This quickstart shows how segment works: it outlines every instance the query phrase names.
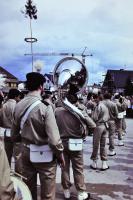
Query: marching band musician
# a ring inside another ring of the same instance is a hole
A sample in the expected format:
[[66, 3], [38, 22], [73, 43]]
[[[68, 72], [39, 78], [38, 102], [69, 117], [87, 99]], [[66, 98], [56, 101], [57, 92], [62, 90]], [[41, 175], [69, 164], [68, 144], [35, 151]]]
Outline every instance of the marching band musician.
[[[65, 199], [69, 199], [71, 195], [70, 192], [71, 183], [70, 180], [70, 161], [72, 162], [72, 166], [74, 178], [75, 187], [76, 187], [78, 194], [78, 200], [85, 200], [89, 199], [90, 195], [90, 194], [87, 193], [85, 184], [84, 180], [83, 169], [83, 149], [80, 148], [75, 150], [75, 149], [70, 148], [70, 140], [71, 142], [73, 138], [75, 140], [74, 141], [78, 139], [82, 140], [86, 133], [84, 132], [86, 127], [86, 124], [83, 123], [84, 128], [83, 128], [81, 123], [77, 117], [67, 109], [61, 102], [55, 110], [55, 115], [57, 123], [63, 143], [64, 147], [65, 167], [62, 171], [61, 180], [61, 182], [63, 189]], [[75, 106], [78, 101], [78, 99], [76, 95], [67, 94], [67, 99], [71, 104], [71, 106]], [[85, 113], [84, 112], [84, 116], [86, 120], [88, 127], [93, 128], [97, 127], [96, 126], [92, 119]]]
[[88, 93], [87, 98], [86, 104], [85, 105], [87, 108], [87, 112], [89, 116], [91, 116], [94, 109], [96, 105], [94, 101], [93, 100], [93, 93]]
[[4, 142], [5, 148], [7, 155], [8, 160], [10, 165], [11, 165], [11, 160], [13, 152], [13, 143], [11, 139], [11, 130], [13, 119], [13, 115], [16, 104], [20, 101], [21, 93], [19, 90], [15, 89], [10, 89], [8, 95], [8, 100], [3, 105], [0, 111], [0, 127], [5, 128], [3, 129], [4, 135]]
[[116, 155], [115, 148], [114, 140], [116, 128], [116, 124], [115, 122], [117, 118], [118, 114], [118, 110], [116, 104], [112, 101], [111, 100], [111, 95], [110, 93], [106, 93], [104, 94], [104, 98], [103, 102], [107, 107], [109, 111], [110, 118], [108, 122], [109, 128], [108, 130], [109, 134], [109, 154], [107, 155], [112, 156]]
[[79, 97], [78, 99], [78, 103], [77, 107], [81, 110], [84, 110], [87, 114], [87, 109], [85, 105], [84, 104], [83, 99], [84, 101], [83, 97]]
[[123, 97], [118, 94], [117, 93], [114, 97], [114, 101], [116, 104], [118, 111], [118, 115], [116, 121], [116, 127], [118, 134], [118, 146], [124, 146], [123, 137], [123, 132], [122, 128], [123, 116], [124, 118], [123, 112], [127, 109], [127, 105], [125, 101], [124, 97]]
[[123, 101], [125, 106], [124, 105], [124, 109], [123, 116], [122, 123], [123, 137], [126, 133], [126, 129], [127, 127], [125, 117], [126, 119], [126, 116], [127, 112], [126, 114], [128, 107], [128, 99], [127, 98], [122, 95], [124, 94], [121, 94], [122, 100]]
[[96, 168], [97, 170], [97, 165], [98, 155], [99, 145], [100, 147], [100, 156], [102, 163], [101, 170], [107, 170], [109, 168], [106, 161], [107, 161], [106, 141], [106, 140], [108, 132], [108, 123], [107, 123], [110, 118], [109, 116], [109, 112], [107, 107], [103, 104], [101, 100], [102, 100], [102, 96], [97, 94], [93, 94], [93, 98], [96, 104], [96, 106], [92, 114], [92, 118], [95, 122], [96, 124], [96, 128], [94, 129], [93, 136], [93, 151], [91, 157], [92, 161], [93, 161], [90, 167], [95, 170]]
[[19, 192], [19, 197], [16, 193], [14, 189], [13, 182], [11, 181], [10, 174], [10, 168], [6, 153], [4, 147], [3, 143], [4, 142], [0, 141], [0, 200], [22, 200], [22, 198], [20, 197], [22, 197], [20, 193]]
[[[53, 153], [55, 153], [60, 163], [61, 167], [65, 165], [63, 157], [63, 146], [60, 137], [54, 114], [51, 106], [48, 106], [41, 102], [41, 94], [43, 91], [43, 86], [45, 82], [44, 76], [36, 72], [26, 74], [27, 81], [26, 79], [26, 86], [29, 91], [28, 95], [20, 102], [16, 105], [15, 111], [13, 125], [12, 129], [13, 139], [17, 141], [17, 136], [21, 137], [22, 145], [22, 154], [21, 156], [23, 167], [22, 175], [27, 178], [26, 182], [32, 194], [33, 200], [37, 200], [37, 173], [39, 173], [40, 182], [41, 186], [41, 200], [55, 200], [55, 181], [56, 173], [57, 161]], [[21, 136], [20, 134], [20, 128], [21, 130]], [[23, 121], [23, 126], [21, 125]]]
[[52, 96], [53, 96], [51, 91], [46, 90], [45, 92], [44, 90], [44, 94], [42, 96], [43, 102], [48, 105], [52, 105], [51, 106], [54, 112], [55, 108], [55, 106], [52, 101]]
[[[78, 109], [82, 111], [82, 114], [83, 112], [86, 117], [87, 115], [87, 117], [91, 122], [92, 120], [92, 125], [94, 123], [94, 122], [91, 117], [89, 113], [88, 112], [87, 108], [83, 103], [83, 98], [79, 97], [81, 98], [78, 98], [78, 100], [76, 104], [76, 105], [78, 108]], [[90, 128], [86, 127], [87, 128], [86, 131], [87, 135], [92, 136], [93, 134], [94, 127], [92, 126], [92, 129], [91, 126], [88, 127]], [[85, 137], [84, 140], [85, 142]]]

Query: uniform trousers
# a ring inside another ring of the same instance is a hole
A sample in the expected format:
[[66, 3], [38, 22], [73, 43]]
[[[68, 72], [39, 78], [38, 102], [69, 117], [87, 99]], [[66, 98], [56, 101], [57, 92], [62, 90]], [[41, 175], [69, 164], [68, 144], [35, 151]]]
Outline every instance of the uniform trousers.
[[4, 141], [5, 149], [9, 163], [10, 167], [11, 165], [11, 161], [13, 154], [13, 142], [11, 141], [11, 137], [4, 136]]
[[55, 159], [54, 161], [47, 163], [32, 163], [30, 160], [30, 151], [29, 147], [22, 145], [22, 175], [28, 179], [23, 181], [25, 181], [25, 182], [28, 186], [31, 192], [33, 200], [37, 200], [37, 172], [39, 175], [40, 180], [41, 196], [41, 200], [55, 200], [55, 185], [56, 173], [57, 163]]
[[118, 140], [122, 140], [122, 133], [123, 135], [122, 126], [122, 120], [124, 119], [117, 119], [116, 122], [116, 130], [118, 133]]
[[122, 129], [125, 133], [126, 131], [126, 124], [125, 115], [122, 120]]
[[94, 130], [93, 137], [93, 151], [91, 157], [92, 160], [96, 160], [98, 159], [98, 155], [99, 145], [100, 147], [100, 154], [101, 160], [106, 161], [107, 159], [106, 141], [106, 140], [108, 133], [108, 132], [104, 124], [100, 124], [99, 126], [98, 124]]
[[109, 136], [109, 148], [110, 152], [112, 149], [113, 151], [115, 147], [114, 140], [115, 133], [116, 127], [116, 125], [114, 120], [110, 120], [108, 121], [109, 129], [108, 128]]
[[21, 148], [22, 150], [22, 144], [20, 143], [15, 143], [14, 145], [13, 154], [15, 161], [15, 172], [16, 172], [20, 174], [22, 174], [22, 153]]
[[11, 141], [11, 137], [9, 137], [5, 136], [4, 139], [4, 143], [5, 149], [7, 156], [9, 164], [11, 167], [11, 162], [12, 156], [14, 156], [15, 162], [15, 172], [19, 173], [20, 175], [22, 170], [21, 155], [21, 143], [14, 143]]
[[65, 168], [63, 168], [61, 178], [62, 187], [65, 189], [69, 189], [71, 186], [72, 185], [70, 181], [70, 160], [72, 164], [72, 167], [74, 179], [75, 186], [77, 190], [78, 191], [86, 191], [86, 188], [84, 180], [83, 167], [83, 151], [70, 151], [68, 148], [68, 143], [66, 142], [64, 143], [63, 141], [64, 151], [65, 164]]
[[18, 200], [18, 198], [16, 196], [14, 189], [13, 183], [10, 178], [10, 169], [7, 157], [3, 144], [0, 141], [0, 200]]

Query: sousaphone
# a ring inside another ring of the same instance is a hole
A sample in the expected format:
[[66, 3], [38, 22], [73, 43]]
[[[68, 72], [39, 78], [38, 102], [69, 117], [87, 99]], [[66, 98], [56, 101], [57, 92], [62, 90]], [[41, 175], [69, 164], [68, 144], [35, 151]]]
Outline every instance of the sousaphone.
[[57, 87], [60, 92], [61, 92], [64, 97], [69, 93], [73, 94], [77, 93], [76, 94], [80, 93], [85, 85], [87, 84], [88, 80], [88, 74], [87, 69], [84, 63], [78, 59], [74, 57], [68, 57], [61, 59], [56, 65], [54, 70], [53, 77], [54, 83]]
[[26, 178], [15, 172], [11, 172], [11, 181], [13, 182], [15, 193], [16, 191], [17, 200], [32, 200], [32, 196], [30, 191], [28, 187], [24, 182], [22, 179], [26, 179]]
[[82, 120], [84, 120], [84, 118], [80, 110], [75, 106], [70, 103], [66, 98], [68, 94], [77, 94], [82, 93], [83, 88], [85, 87], [88, 81], [88, 74], [87, 69], [84, 63], [78, 59], [74, 57], [66, 57], [62, 59], [56, 64], [54, 71], [53, 76], [54, 83], [58, 90], [58, 95], [63, 104], [66, 108], [67, 109], [75, 115]]

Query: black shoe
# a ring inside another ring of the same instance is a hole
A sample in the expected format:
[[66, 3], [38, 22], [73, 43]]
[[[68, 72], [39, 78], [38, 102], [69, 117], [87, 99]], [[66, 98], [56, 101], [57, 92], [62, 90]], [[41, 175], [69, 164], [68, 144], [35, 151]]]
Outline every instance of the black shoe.
[[108, 156], [115, 156], [116, 154], [115, 152], [114, 154], [110, 155], [112, 154], [108, 154]]
[[92, 137], [93, 135], [93, 133], [90, 133], [87, 135]]
[[108, 156], [115, 156], [116, 154], [117, 153], [113, 150], [109, 150]]
[[98, 168], [96, 168], [91, 165], [90, 166], [91, 169], [96, 170]]
[[108, 167], [104, 169], [102, 168], [101, 167], [101, 171], [105, 171], [109, 169], [110, 167], [108, 165]]

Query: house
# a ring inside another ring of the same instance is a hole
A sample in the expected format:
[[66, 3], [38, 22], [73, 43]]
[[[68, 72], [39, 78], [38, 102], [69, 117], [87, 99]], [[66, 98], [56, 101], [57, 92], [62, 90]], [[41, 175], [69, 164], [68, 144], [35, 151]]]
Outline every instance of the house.
[[133, 86], [133, 71], [129, 70], [119, 69], [121, 70], [108, 70], [106, 76], [105, 74], [105, 78], [103, 82], [102, 89], [104, 91], [108, 91], [114, 93], [119, 93], [124, 92], [126, 87], [129, 82], [132, 88]]
[[17, 88], [18, 86], [18, 82], [19, 84], [18, 78], [17, 78], [5, 69], [4, 68], [0, 66], [0, 74], [4, 76], [5, 78], [5, 85], [2, 90], [4, 92], [8, 92], [9, 90], [9, 89], [13, 88]]

